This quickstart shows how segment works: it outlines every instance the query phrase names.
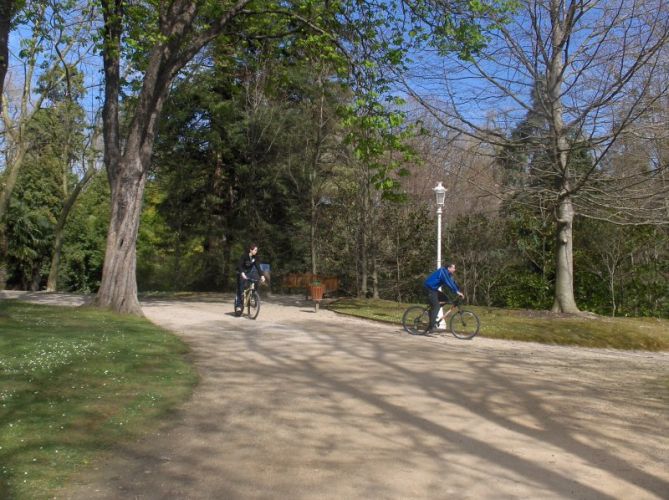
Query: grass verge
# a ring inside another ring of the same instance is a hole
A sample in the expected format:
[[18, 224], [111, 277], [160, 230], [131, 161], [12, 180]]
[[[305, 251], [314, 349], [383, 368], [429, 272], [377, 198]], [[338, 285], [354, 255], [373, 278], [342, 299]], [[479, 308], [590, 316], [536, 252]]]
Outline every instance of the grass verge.
[[88, 463], [101, 451], [120, 441], [141, 435], [155, 428], [155, 419], [189, 397], [197, 380], [195, 370], [186, 360], [187, 346], [175, 336], [144, 319], [117, 315], [96, 309], [56, 307], [4, 300], [0, 302], [0, 498], [31, 499], [48, 497], [50, 492], [62, 486], [72, 473]]
[[[629, 350], [669, 351], [669, 320], [652, 318], [614, 318], [589, 314], [580, 315], [556, 314], [545, 311], [517, 310], [484, 307], [466, 306], [477, 314], [481, 320], [481, 335], [492, 338], [600, 348], [609, 348]], [[329, 304], [328, 308], [336, 312], [399, 325], [404, 311], [410, 304], [403, 304], [391, 301], [364, 299], [342, 299]]]

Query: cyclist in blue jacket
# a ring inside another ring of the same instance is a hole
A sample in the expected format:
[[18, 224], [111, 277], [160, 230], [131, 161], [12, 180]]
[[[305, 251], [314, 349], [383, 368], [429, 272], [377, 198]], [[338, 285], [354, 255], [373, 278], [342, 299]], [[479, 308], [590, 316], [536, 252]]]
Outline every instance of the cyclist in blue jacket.
[[[429, 332], [434, 330], [440, 306], [440, 301], [446, 301], [455, 304], [454, 295], [464, 297], [453, 277], [456, 268], [455, 264], [451, 263], [446, 267], [441, 267], [429, 275], [425, 280], [424, 285], [427, 291], [429, 303], [431, 307], [430, 314], [430, 323]], [[440, 290], [443, 286], [451, 294], [444, 294]]]

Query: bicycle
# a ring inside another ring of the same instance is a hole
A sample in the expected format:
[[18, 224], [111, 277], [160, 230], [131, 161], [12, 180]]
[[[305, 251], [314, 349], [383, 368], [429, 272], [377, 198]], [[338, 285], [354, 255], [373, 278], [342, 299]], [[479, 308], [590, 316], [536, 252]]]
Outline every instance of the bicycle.
[[246, 311], [249, 318], [255, 320], [259, 313], [261, 303], [259, 294], [256, 289], [256, 286], [259, 280], [249, 279], [246, 283], [243, 293], [242, 300], [242, 310], [240, 314], [241, 316]]
[[[448, 327], [450, 331], [456, 338], [463, 339], [471, 339], [479, 333], [480, 325], [480, 321], [478, 317], [474, 312], [467, 310], [461, 308], [462, 301], [456, 300], [452, 305], [450, 313], [438, 319], [435, 326], [438, 327], [448, 316], [449, 320]], [[427, 333], [430, 325], [430, 305], [426, 306], [410, 306], [404, 313], [402, 319], [402, 325], [407, 332], [414, 335], [423, 335]], [[440, 301], [440, 306], [448, 305], [449, 301]]]

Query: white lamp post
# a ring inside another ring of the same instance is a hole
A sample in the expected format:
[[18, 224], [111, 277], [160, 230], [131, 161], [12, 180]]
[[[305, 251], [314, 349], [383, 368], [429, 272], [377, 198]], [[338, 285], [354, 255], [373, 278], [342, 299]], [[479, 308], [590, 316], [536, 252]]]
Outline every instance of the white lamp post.
[[437, 208], [437, 269], [441, 267], [441, 243], [442, 239], [441, 230], [441, 219], [443, 207], [444, 206], [447, 189], [443, 187], [442, 182], [438, 182], [437, 186], [432, 190], [435, 192]]
[[[442, 263], [441, 260], [441, 244], [442, 240], [441, 229], [441, 218], [447, 189], [443, 187], [442, 183], [438, 182], [437, 186], [432, 190], [435, 192], [437, 208], [437, 269], [441, 268]], [[437, 317], [440, 321], [444, 315], [443, 308], [440, 307]], [[445, 329], [444, 322], [439, 322], [439, 329]]]

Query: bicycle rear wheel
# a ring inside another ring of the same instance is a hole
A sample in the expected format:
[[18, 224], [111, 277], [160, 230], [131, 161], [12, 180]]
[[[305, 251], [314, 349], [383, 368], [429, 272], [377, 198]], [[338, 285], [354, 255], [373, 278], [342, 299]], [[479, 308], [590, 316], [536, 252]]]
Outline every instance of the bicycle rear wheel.
[[260, 308], [260, 304], [261, 304], [259, 295], [256, 291], [252, 291], [249, 297], [248, 310], [248, 314], [249, 318], [255, 320], [259, 313]]
[[421, 335], [425, 334], [429, 327], [429, 309], [421, 306], [411, 306], [404, 312], [402, 320], [402, 325], [407, 332], [414, 335]]
[[449, 320], [449, 327], [451, 332], [456, 338], [463, 339], [470, 339], [478, 334], [480, 326], [479, 318], [473, 312], [465, 310], [461, 310], [454, 313]]

